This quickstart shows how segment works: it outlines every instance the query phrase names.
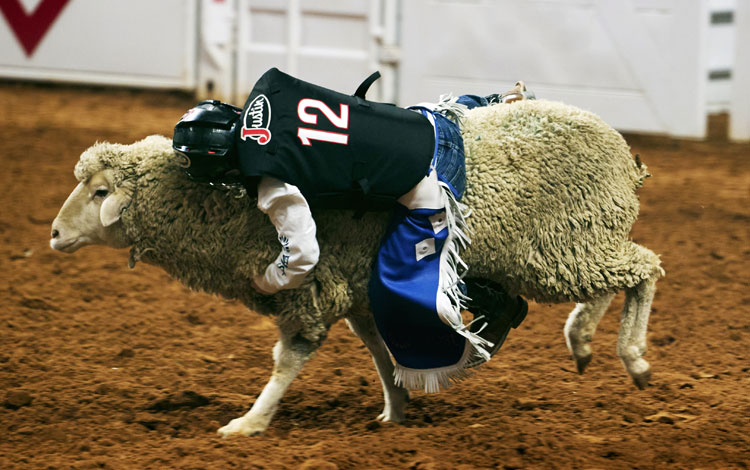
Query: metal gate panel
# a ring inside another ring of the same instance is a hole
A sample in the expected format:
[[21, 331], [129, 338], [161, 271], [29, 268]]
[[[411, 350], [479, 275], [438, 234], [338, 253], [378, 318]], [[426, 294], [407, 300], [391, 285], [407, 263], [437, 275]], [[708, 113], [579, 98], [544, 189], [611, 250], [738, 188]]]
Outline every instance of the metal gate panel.
[[[308, 81], [340, 91], [352, 93], [363, 79], [378, 68], [378, 36], [380, 28], [380, 0], [343, 1], [339, 0], [239, 0], [238, 25], [237, 78], [235, 92], [236, 100], [240, 101], [246, 97], [257, 79], [269, 68], [277, 67], [283, 71]], [[369, 97], [378, 98], [379, 92], [375, 86]]]
[[399, 77], [400, 85], [399, 102], [403, 104], [433, 100], [441, 93], [489, 93], [503, 91], [521, 78], [542, 98], [564, 101], [596, 112], [618, 129], [699, 137], [705, 134], [705, 85], [702, 46], [705, 7], [701, 0], [576, 0], [478, 1], [411, 0], [403, 3], [402, 59]]

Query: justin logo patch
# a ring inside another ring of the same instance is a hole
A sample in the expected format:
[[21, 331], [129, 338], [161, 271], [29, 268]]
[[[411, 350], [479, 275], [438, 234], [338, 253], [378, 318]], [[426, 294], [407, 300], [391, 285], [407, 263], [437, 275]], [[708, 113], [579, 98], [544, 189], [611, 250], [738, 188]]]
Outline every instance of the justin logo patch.
[[241, 140], [251, 139], [262, 145], [266, 145], [271, 139], [271, 133], [269, 129], [271, 117], [271, 109], [270, 102], [266, 96], [262, 94], [256, 97], [248, 106], [243, 117], [243, 126], [241, 130]]

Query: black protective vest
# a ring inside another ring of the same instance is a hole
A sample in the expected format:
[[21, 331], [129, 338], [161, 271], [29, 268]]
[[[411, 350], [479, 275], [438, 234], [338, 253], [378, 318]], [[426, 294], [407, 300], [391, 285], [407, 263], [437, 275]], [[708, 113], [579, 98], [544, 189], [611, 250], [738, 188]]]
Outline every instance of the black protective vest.
[[271, 176], [297, 186], [311, 204], [342, 208], [373, 209], [389, 207], [396, 199], [410, 190], [426, 175], [434, 152], [435, 140], [433, 127], [422, 114], [391, 105], [367, 101], [363, 98], [367, 88], [377, 75], [364, 82], [354, 96], [346, 95], [295, 78], [274, 68], [266, 72], [256, 83], [243, 109], [237, 147], [240, 169], [245, 177]]

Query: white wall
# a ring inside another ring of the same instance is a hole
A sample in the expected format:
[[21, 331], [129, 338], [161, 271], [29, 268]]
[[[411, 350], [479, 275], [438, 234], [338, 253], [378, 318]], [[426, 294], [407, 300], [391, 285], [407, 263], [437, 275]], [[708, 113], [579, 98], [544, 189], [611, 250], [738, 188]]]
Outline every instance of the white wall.
[[403, 2], [403, 33], [399, 96], [402, 103], [435, 100], [439, 94], [448, 92], [485, 94], [507, 90], [518, 80], [524, 80], [538, 97], [563, 101], [596, 112], [618, 129], [696, 137], [702, 137], [705, 132], [705, 10], [702, 0], [514, 0], [477, 1], [411, 0]]
[[[434, 100], [443, 92], [484, 94], [503, 91], [522, 78], [541, 98], [561, 100], [593, 111], [619, 129], [696, 137], [704, 136], [707, 112], [730, 111], [732, 137], [750, 140], [750, 56], [740, 44], [750, 44], [750, 0], [155, 0], [69, 0], [31, 56], [25, 53], [4, 18], [0, 20], [0, 77], [188, 89], [195, 90], [197, 95], [241, 103], [258, 77], [272, 65], [299, 77], [344, 92], [353, 92], [360, 81], [378, 68], [384, 74], [367, 97], [403, 105]], [[735, 11], [732, 24], [710, 24], [710, 13], [720, 11]], [[3, 0], [5, 5], [20, 2], [28, 16], [39, 8], [42, 0]], [[710, 71], [731, 70], [729, 79], [709, 80]]]
[[[196, 0], [72, 0], [64, 8], [31, 55], [27, 56], [4, 17], [0, 21], [0, 77], [142, 86], [175, 87], [192, 89], [195, 85]], [[24, 0], [22, 4], [29, 16], [43, 3], [38, 0]]]

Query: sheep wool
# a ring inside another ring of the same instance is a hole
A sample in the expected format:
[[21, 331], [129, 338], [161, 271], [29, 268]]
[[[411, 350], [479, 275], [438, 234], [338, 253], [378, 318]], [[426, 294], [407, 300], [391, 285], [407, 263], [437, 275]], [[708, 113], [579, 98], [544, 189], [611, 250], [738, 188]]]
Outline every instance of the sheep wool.
[[[473, 212], [467, 219], [472, 242], [461, 255], [469, 267], [469, 277], [488, 278], [503, 285], [512, 294], [520, 294], [539, 302], [586, 301], [663, 274], [658, 256], [627, 238], [639, 210], [635, 191], [648, 175], [645, 166], [635, 162], [622, 136], [595, 115], [564, 104], [538, 100], [476, 108], [466, 113], [461, 122], [466, 154], [467, 188], [463, 201]], [[385, 231], [388, 213], [369, 213], [355, 221], [351, 211], [314, 211], [321, 254], [319, 263], [299, 289], [283, 291], [269, 297], [259, 296], [250, 286], [252, 278], [277, 256], [276, 230], [264, 214], [256, 208], [257, 198], [191, 182], [175, 161], [169, 138], [152, 136], [130, 145], [100, 143], [85, 151], [75, 169], [76, 178], [83, 182], [102, 169], [114, 170], [116, 183], [133, 186], [133, 199], [120, 218], [131, 244], [131, 266], [139, 260], [160, 266], [189, 287], [238, 300], [259, 313], [276, 315], [279, 326], [287, 338], [299, 335], [316, 344], [322, 342], [331, 324], [340, 318], [368, 311], [367, 285], [379, 243]]]
[[169, 139], [161, 136], [151, 136], [131, 145], [98, 143], [83, 153], [75, 169], [75, 177], [82, 183], [101, 170], [114, 170], [116, 184], [134, 185], [132, 201], [122, 214], [122, 224], [131, 244], [130, 266], [140, 261], [159, 266], [190, 288], [238, 300], [258, 313], [275, 315], [280, 328], [293, 336], [298, 334], [317, 344], [325, 338], [329, 326], [353, 307], [353, 298], [358, 298], [362, 308], [366, 308], [366, 289], [371, 264], [387, 221], [387, 213], [369, 213], [358, 221], [353, 221], [351, 212], [331, 211], [315, 214], [322, 259], [300, 288], [282, 291], [270, 297], [259, 295], [250, 286], [253, 276], [262, 273], [279, 252], [276, 230], [266, 215], [256, 208], [257, 197], [192, 182], [177, 164]]
[[635, 191], [649, 175], [646, 166], [634, 160], [623, 137], [596, 115], [562, 103], [540, 100], [524, 100], [504, 106], [500, 105], [473, 109], [466, 114], [462, 128], [467, 160], [467, 192], [464, 201], [474, 212], [467, 220], [472, 232], [472, 244], [465, 257], [470, 267], [470, 277], [488, 277], [501, 283], [512, 294], [520, 294], [539, 302], [584, 301], [628, 287], [662, 273], [658, 256], [628, 239], [629, 233], [638, 215], [639, 205]]

